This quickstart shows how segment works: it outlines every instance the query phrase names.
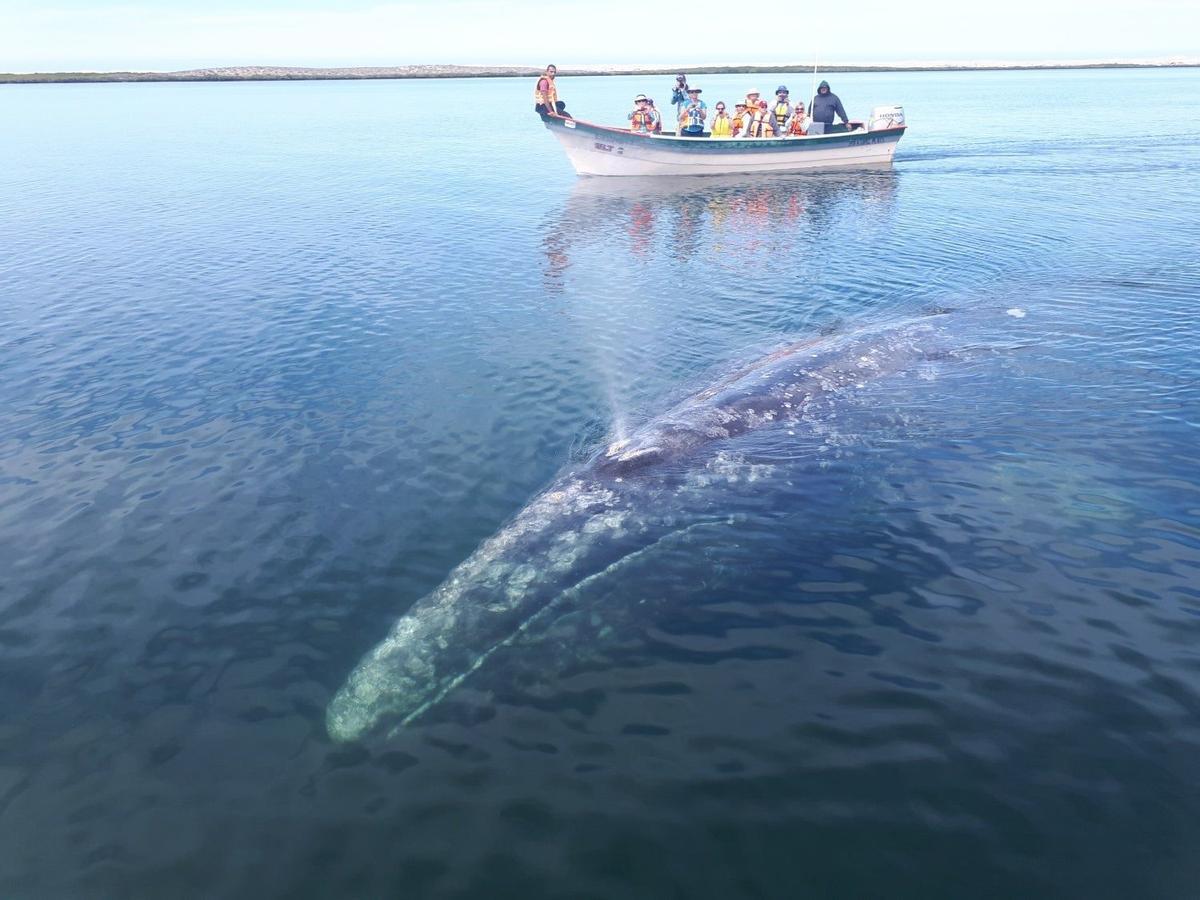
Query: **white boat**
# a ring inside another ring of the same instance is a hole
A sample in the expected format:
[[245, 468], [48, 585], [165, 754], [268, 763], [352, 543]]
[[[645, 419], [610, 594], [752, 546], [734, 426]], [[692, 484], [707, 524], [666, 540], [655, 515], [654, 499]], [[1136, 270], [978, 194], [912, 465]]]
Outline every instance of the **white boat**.
[[812, 170], [874, 168], [891, 164], [897, 143], [906, 130], [902, 107], [895, 106], [876, 107], [868, 123], [835, 133], [779, 138], [739, 138], [681, 137], [672, 133], [649, 135], [564, 117], [541, 114], [546, 128], [559, 140], [577, 174], [593, 176], [706, 175], [729, 174], [792, 173]]

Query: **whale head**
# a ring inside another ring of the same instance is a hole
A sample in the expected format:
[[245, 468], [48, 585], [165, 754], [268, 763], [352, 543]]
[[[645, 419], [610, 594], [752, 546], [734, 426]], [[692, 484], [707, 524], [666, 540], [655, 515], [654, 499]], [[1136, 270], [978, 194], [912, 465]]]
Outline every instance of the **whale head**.
[[330, 737], [341, 743], [365, 738], [383, 719], [403, 721], [416, 715], [429, 701], [419, 690], [414, 694], [411, 689], [415, 687], [408, 678], [400, 677], [394, 668], [386, 666], [378, 657], [365, 660], [360, 664], [330, 702], [326, 711], [326, 726]]
[[326, 724], [327, 732], [334, 741], [347, 742], [360, 739], [371, 729], [377, 720], [376, 716], [371, 710], [370, 704], [360, 702], [344, 686], [335, 696], [326, 709]]
[[439, 649], [439, 641], [428, 639], [429, 616], [418, 615], [401, 619], [389, 636], [362, 659], [330, 702], [326, 712], [327, 731], [334, 740], [342, 742], [366, 738], [381, 722], [408, 723], [441, 698], [451, 686], [445, 676], [437, 677], [433, 656]]

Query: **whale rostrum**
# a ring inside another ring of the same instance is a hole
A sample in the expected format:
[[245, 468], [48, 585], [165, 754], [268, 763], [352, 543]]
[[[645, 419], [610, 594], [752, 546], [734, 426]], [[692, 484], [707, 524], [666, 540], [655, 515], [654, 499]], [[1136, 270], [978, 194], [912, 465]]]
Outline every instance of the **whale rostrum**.
[[413, 721], [474, 673], [495, 651], [513, 641], [566, 596], [662, 538], [672, 529], [670, 494], [680, 489], [680, 480], [663, 473], [692, 463], [704, 450], [751, 431], [801, 421], [818, 402], [882, 376], [910, 369], [940, 351], [940, 313], [793, 343], [740, 368], [681, 402], [563, 473], [449, 573], [444, 582], [404, 613], [385, 638], [360, 661], [327, 707], [327, 730], [335, 741], [355, 740], [383, 728], [396, 729]]

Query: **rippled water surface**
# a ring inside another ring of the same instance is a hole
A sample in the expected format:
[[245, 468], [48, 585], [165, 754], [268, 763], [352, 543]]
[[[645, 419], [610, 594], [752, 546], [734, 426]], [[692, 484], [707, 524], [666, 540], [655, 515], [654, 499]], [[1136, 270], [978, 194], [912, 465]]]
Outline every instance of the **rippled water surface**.
[[[526, 81], [10, 86], [0, 88], [0, 802], [0, 894], [6, 897], [1190, 897], [1200, 877], [1200, 255], [1200, 73], [1177, 70], [837, 76], [831, 80], [852, 114], [902, 102], [911, 127], [889, 172], [667, 182], [579, 180], [531, 113]], [[928, 320], [931, 346], [819, 397], [798, 416], [697, 450], [656, 473], [673, 485], [669, 508], [648, 492], [630, 516], [658, 517], [663, 530], [584, 581], [564, 570], [560, 603], [500, 647], [454, 648], [484, 659], [466, 679], [393, 735], [335, 744], [326, 731], [326, 707], [359, 660], [416, 603], [557, 477], [715, 381], [789, 342], [811, 340], [818, 354], [853, 336]], [[559, 90], [580, 117], [615, 122], [633, 94], [670, 79], [564, 79]], [[703, 78], [706, 99], [732, 101], [750, 78]]]

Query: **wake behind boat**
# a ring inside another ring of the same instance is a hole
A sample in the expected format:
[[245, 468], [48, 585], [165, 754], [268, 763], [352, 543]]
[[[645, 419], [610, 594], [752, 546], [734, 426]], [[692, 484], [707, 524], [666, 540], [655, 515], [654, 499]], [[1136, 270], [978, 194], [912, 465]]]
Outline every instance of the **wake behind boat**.
[[906, 130], [903, 111], [899, 106], [876, 107], [869, 121], [844, 132], [777, 138], [683, 137], [672, 133], [652, 134], [636, 133], [624, 128], [596, 124], [567, 117], [539, 114], [546, 128], [559, 140], [577, 174], [598, 176], [699, 175], [773, 173], [794, 173], [812, 170], [874, 168], [890, 165], [898, 142]]

